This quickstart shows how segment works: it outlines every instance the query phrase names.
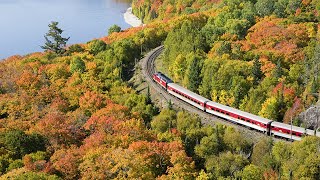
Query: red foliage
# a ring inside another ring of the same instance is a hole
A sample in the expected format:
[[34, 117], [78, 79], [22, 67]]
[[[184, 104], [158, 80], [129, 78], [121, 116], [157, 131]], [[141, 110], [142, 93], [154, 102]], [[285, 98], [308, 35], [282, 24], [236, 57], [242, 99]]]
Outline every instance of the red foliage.
[[51, 162], [47, 162], [46, 160], [33, 160], [31, 156], [27, 155], [24, 157], [23, 158], [23, 163], [25, 168], [31, 171], [41, 171], [50, 174], [54, 173], [54, 169]]
[[270, 52], [277, 56], [283, 56], [287, 62], [293, 62], [298, 61], [303, 59], [304, 55], [303, 51], [300, 46], [304, 44], [309, 41], [308, 32], [305, 24], [292, 24], [287, 26], [281, 25], [283, 19], [277, 19], [266, 17], [249, 29], [249, 32], [246, 38], [247, 40], [243, 42], [243, 50], [249, 50], [251, 49], [260, 53], [265, 54], [265, 52]]
[[291, 120], [291, 118], [294, 118], [298, 115], [303, 111], [303, 104], [301, 99], [297, 97], [294, 98], [294, 102], [292, 106], [292, 107], [287, 110], [284, 116], [283, 122], [289, 124], [290, 124]]
[[67, 116], [62, 113], [58, 111], [53, 111], [55, 112], [50, 112], [42, 119], [37, 123], [35, 128], [38, 132], [42, 134], [48, 138], [52, 146], [55, 148], [66, 146], [69, 146], [70, 144], [77, 143], [83, 139], [84, 134], [81, 128], [78, 127], [74, 124], [70, 120]]
[[272, 71], [276, 66], [275, 64], [270, 61], [268, 56], [264, 55], [261, 55], [259, 61], [260, 61], [262, 66], [261, 65], [261, 70], [267, 78], [268, 77], [271, 75]]
[[129, 112], [127, 107], [112, 103], [113, 102], [109, 101], [107, 102], [107, 106], [95, 112], [88, 121], [84, 124], [84, 128], [88, 130], [90, 129], [91, 130], [109, 127], [111, 125], [113, 125], [113, 123], [119, 123], [116, 121], [121, 121], [125, 120], [129, 118]]
[[83, 155], [80, 150], [73, 147], [72, 148], [66, 149], [62, 149], [55, 152], [51, 158], [51, 160], [53, 163], [54, 168], [62, 173], [64, 177], [64, 179], [78, 179], [79, 174], [78, 167], [79, 164], [82, 156]]
[[84, 139], [82, 147], [81, 145], [81, 149], [83, 152], [87, 152], [88, 150], [93, 148], [100, 147], [100, 146], [105, 144], [105, 141], [107, 137], [105, 132], [101, 131], [97, 131], [93, 133], [85, 139]]
[[16, 82], [17, 85], [21, 88], [27, 89], [30, 90], [34, 90], [39, 88], [40, 86], [40, 81], [39, 77], [35, 74], [29, 71], [25, 70], [21, 75], [17, 81]]
[[295, 95], [295, 90], [292, 88], [287, 87], [283, 85], [283, 82], [279, 82], [275, 88], [274, 88], [272, 92], [274, 93], [272, 94], [276, 95], [278, 92], [283, 90], [283, 95], [286, 96], [294, 97]]
[[80, 108], [87, 110], [88, 110], [93, 113], [94, 112], [99, 109], [105, 106], [105, 97], [103, 95], [96, 92], [91, 91], [87, 91], [84, 95], [79, 98], [79, 102]]

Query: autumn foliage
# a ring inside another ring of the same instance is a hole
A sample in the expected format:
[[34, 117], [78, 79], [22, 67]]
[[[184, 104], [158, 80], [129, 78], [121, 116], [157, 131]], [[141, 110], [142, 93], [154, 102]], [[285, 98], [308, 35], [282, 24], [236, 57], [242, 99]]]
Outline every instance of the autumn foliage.
[[129, 29], [79, 45], [69, 45], [63, 57], [52, 52], [34, 53], [23, 56], [12, 56], [0, 63], [0, 178], [7, 179], [239, 179], [253, 178], [264, 179], [319, 179], [318, 166], [320, 162], [316, 145], [320, 143], [317, 137], [308, 137], [292, 144], [263, 139], [255, 143], [233, 128], [222, 125], [203, 126], [200, 118], [183, 111], [177, 112], [171, 109], [158, 110], [146, 95], [137, 93], [129, 81], [140, 67], [135, 63], [148, 51], [162, 44], [166, 47], [162, 57], [163, 71], [175, 81], [212, 100], [278, 121], [300, 123], [295, 117], [308, 105], [317, 99], [306, 95], [318, 93], [320, 86], [318, 68], [320, 50], [319, 39], [319, 1], [315, 0], [294, 1], [290, 0], [258, 1], [216, 0], [133, 0], [133, 12], [149, 24], [145, 26]]

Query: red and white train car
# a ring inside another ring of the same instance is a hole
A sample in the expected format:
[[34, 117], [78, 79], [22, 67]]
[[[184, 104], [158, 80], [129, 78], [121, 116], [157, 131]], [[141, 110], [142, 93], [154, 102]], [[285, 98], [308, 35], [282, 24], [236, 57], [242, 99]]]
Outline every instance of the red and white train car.
[[[302, 136], [306, 134], [309, 135], [314, 135], [312, 134], [314, 133], [310, 134], [312, 130], [307, 129], [295, 126], [293, 126], [286, 124], [274, 121], [271, 125], [271, 131], [272, 135], [280, 137], [283, 137], [289, 139], [297, 140], [301, 140]], [[292, 132], [291, 134], [291, 130], [292, 128]]]
[[196, 107], [204, 111], [205, 111], [205, 103], [209, 101], [209, 100], [197, 94], [182, 87], [174, 83], [169, 83], [167, 87], [168, 87], [167, 89], [168, 93], [169, 93]]
[[272, 122], [271, 120], [254, 115], [234, 108], [210, 101], [206, 103], [206, 112], [223, 118], [235, 123], [243, 125], [260, 131], [265, 133], [270, 134], [270, 125]]
[[272, 135], [284, 138], [296, 140], [301, 140], [302, 136], [307, 135], [315, 135], [320, 137], [320, 131], [316, 132], [316, 133], [312, 130], [277, 122], [249, 113], [227, 106], [211, 101], [193, 92], [174, 83], [171, 79], [159, 72], [153, 75], [153, 79], [165, 89], [172, 95], [200, 109], [204, 111], [217, 116], [238, 124], [243, 125], [262, 132]]
[[173, 81], [169, 78], [163, 74], [159, 72], [158, 72], [154, 74], [153, 75], [153, 80], [155, 81], [163, 87], [163, 88], [167, 89], [167, 84], [169, 83], [173, 83]]

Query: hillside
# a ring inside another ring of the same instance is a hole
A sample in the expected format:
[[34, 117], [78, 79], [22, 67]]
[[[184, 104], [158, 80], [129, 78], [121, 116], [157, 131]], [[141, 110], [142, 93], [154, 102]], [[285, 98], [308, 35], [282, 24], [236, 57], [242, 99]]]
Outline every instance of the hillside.
[[[277, 0], [239, 1], [235, 0], [215, 1], [174, 1], [158, 0], [145, 2], [138, 0], [133, 1], [134, 12], [146, 21], [159, 20], [165, 21], [179, 17], [186, 17], [190, 14], [190, 19], [182, 21], [175, 25], [164, 42], [166, 50], [163, 59], [166, 72], [173, 80], [183, 85], [189, 89], [217, 102], [274, 120], [282, 122], [289, 123], [291, 117], [295, 117], [306, 108], [318, 101], [310, 94], [319, 93], [319, 83], [318, 64], [320, 53], [319, 11], [320, 7], [319, 1], [303, 1]], [[300, 120], [296, 118], [295, 125], [303, 125]]]
[[148, 51], [164, 43], [165, 51], [162, 59], [168, 74], [177, 82], [200, 94], [213, 100], [273, 119], [287, 122], [287, 117], [297, 115], [304, 107], [314, 103], [317, 99], [306, 94], [318, 92], [319, 80], [317, 72], [320, 51], [318, 41], [320, 37], [319, 26], [319, 1], [298, 1], [285, 0], [273, 1], [272, 7], [268, 11], [265, 0], [251, 1], [224, 0], [219, 1], [191, 0], [170, 1], [154, 0], [149, 1], [133, 0], [133, 11], [148, 23], [145, 27], [133, 28], [82, 44], [76, 44], [69, 47], [64, 55], [58, 55], [52, 52], [34, 53], [23, 56], [13, 56], [0, 63], [0, 179], [200, 179], [319, 179], [319, 149], [320, 139], [315, 137], [307, 137], [298, 142], [274, 141], [268, 138], [264, 138], [255, 143], [245, 137], [233, 128], [218, 124], [213, 127], [202, 125], [199, 117], [184, 111], [176, 111], [170, 108], [160, 109], [153, 104], [148, 94], [138, 94], [128, 81], [133, 76], [137, 61]]

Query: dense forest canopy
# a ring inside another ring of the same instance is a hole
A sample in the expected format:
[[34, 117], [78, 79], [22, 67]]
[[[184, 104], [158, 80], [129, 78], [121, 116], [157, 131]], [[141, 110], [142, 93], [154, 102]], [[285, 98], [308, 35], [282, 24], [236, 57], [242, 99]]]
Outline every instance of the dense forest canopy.
[[[291, 117], [296, 117], [303, 110], [318, 100], [311, 95], [318, 92], [320, 80], [318, 70], [319, 56], [319, 19], [320, 2], [315, 0], [300, 1], [294, 0], [247, 0], [243, 1], [233, 0], [216, 1], [194, 0], [182, 1], [158, 0], [151, 1], [135, 0], [133, 4], [134, 10], [138, 16], [148, 22], [154, 19], [165, 21], [169, 18], [189, 15], [190, 19], [182, 21], [170, 31], [164, 43], [166, 48], [163, 60], [169, 75], [176, 81], [193, 91], [198, 93], [217, 102], [227, 105], [277, 121], [288, 123]], [[307, 125], [295, 118], [295, 124], [313, 128], [316, 125]]]
[[[109, 36], [93, 40], [85, 44], [70, 45], [62, 55], [52, 52], [34, 53], [24, 56], [13, 56], [0, 63], [0, 179], [200, 179], [320, 179], [320, 139], [316, 137], [306, 137], [301, 141], [292, 143], [265, 138], [255, 141], [249, 139], [234, 128], [222, 125], [204, 126], [200, 118], [185, 111], [176, 111], [171, 108], [159, 110], [150, 100], [149, 95], [138, 94], [128, 81], [133, 75], [135, 69], [139, 69], [135, 62], [147, 52], [163, 43], [166, 47], [162, 60], [173, 80], [198, 93], [215, 101], [266, 117], [274, 120], [288, 122], [291, 116], [296, 117], [304, 108], [318, 100], [309, 93], [318, 93], [320, 84], [318, 70], [320, 51], [319, 13], [320, 9], [320, 2], [316, 0], [244, 0], [133, 0], [133, 12], [149, 24], [143, 27], [133, 28], [123, 31], [111, 29]], [[296, 119], [295, 124], [302, 124]]]

